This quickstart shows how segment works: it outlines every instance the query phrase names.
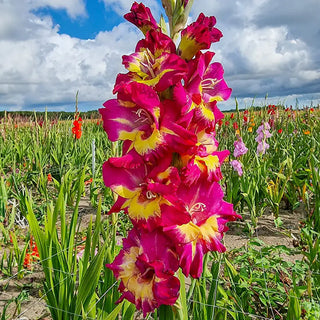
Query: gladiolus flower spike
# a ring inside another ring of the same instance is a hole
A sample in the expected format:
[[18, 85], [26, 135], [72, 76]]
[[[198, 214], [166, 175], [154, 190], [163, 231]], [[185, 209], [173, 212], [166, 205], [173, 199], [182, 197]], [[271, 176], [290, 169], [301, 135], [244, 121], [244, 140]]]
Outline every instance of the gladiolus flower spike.
[[80, 139], [82, 134], [82, 119], [77, 112], [75, 115], [75, 117], [73, 122], [72, 133], [73, 134], [75, 139]]
[[[123, 211], [128, 215], [134, 226], [123, 241], [123, 248], [111, 264], [106, 265], [120, 281], [119, 291], [123, 294], [118, 302], [127, 299], [146, 315], [162, 305], [174, 305], [179, 295], [180, 283], [175, 274], [179, 267], [185, 275], [198, 278], [202, 275], [203, 256], [210, 251], [222, 252], [226, 250], [221, 242], [223, 235], [228, 229], [226, 223], [240, 217], [233, 209], [233, 205], [223, 200], [224, 194], [219, 182], [222, 178], [221, 165], [229, 155], [229, 150], [218, 150], [218, 142], [215, 137], [216, 124], [221, 127], [223, 116], [216, 104], [230, 97], [231, 91], [223, 78], [223, 69], [221, 64], [212, 61], [214, 53], [206, 50], [221, 38], [222, 33], [214, 27], [216, 21], [214, 17], [205, 17], [202, 12], [196, 21], [181, 31], [181, 42], [177, 49], [173, 40], [163, 32], [156, 22], [148, 8], [135, 2], [125, 18], [142, 30], [145, 38], [138, 42], [134, 53], [123, 57], [123, 64], [129, 72], [118, 75], [113, 92], [117, 97], [105, 102], [99, 111], [103, 120], [103, 127], [111, 141], [123, 141], [122, 156], [111, 158], [103, 164], [103, 176], [105, 185], [113, 190], [119, 197], [108, 213]], [[162, 0], [170, 22], [181, 23], [188, 14], [192, 1], [182, 1], [178, 18], [172, 2]], [[235, 146], [236, 157], [248, 151], [240, 139]]]

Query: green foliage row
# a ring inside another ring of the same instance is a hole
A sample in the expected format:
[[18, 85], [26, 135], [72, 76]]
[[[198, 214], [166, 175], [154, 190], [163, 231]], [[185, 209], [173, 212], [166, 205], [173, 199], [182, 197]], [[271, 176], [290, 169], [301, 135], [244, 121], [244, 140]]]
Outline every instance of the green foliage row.
[[[320, 113], [318, 108], [287, 112], [281, 105], [275, 114], [270, 114], [267, 106], [259, 110], [253, 108], [243, 112], [229, 112], [217, 130], [220, 151], [226, 148], [231, 151], [229, 160], [233, 159], [233, 144], [239, 134], [248, 148], [248, 153], [240, 158], [244, 173], [240, 178], [227, 161], [223, 165], [224, 177], [222, 184], [226, 192], [226, 200], [233, 203], [236, 211], [243, 215], [248, 237], [252, 237], [246, 248], [235, 249], [225, 254], [212, 254], [205, 256], [204, 276], [189, 283], [180, 273], [180, 283], [186, 282], [173, 314], [166, 305], [147, 317], [151, 319], [166, 319], [168, 314], [191, 319], [248, 319], [257, 316], [274, 319], [319, 319], [320, 273], [320, 177], [319, 169]], [[113, 273], [104, 266], [112, 261], [120, 249], [117, 243], [121, 237], [125, 236], [130, 223], [123, 213], [104, 216], [114, 199], [110, 191], [104, 187], [102, 176], [102, 165], [109, 157], [119, 154], [121, 146], [109, 141], [100, 123], [95, 120], [84, 120], [81, 139], [75, 139], [71, 132], [72, 120], [51, 123], [45, 116], [42, 125], [34, 121], [18, 123], [7, 119], [0, 124], [0, 244], [3, 254], [0, 254], [0, 271], [4, 279], [14, 276], [21, 277], [33, 270], [26, 270], [24, 264], [28, 243], [32, 234], [38, 246], [41, 266], [45, 277], [43, 294], [53, 319], [132, 319], [139, 316], [134, 306], [127, 302], [115, 304], [119, 297]], [[300, 229], [293, 230], [298, 242], [296, 249], [290, 249], [284, 246], [267, 246], [254, 237], [256, 228], [267, 209], [273, 211], [275, 226], [282, 232], [291, 233], [282, 227], [280, 207], [284, 204], [294, 214], [296, 207], [305, 206], [306, 214]], [[269, 142], [270, 146], [265, 155], [257, 155], [256, 131], [260, 123], [273, 120]], [[79, 233], [80, 214], [78, 205], [85, 195], [96, 210], [95, 221], [90, 221], [85, 231]], [[280, 257], [284, 254], [304, 257], [294, 263], [286, 262]], [[23, 233], [17, 225], [18, 221], [26, 224], [27, 217], [29, 230]], [[93, 170], [92, 147], [95, 143], [95, 166]], [[81, 258], [78, 253], [79, 248], [83, 248]], [[5, 309], [0, 316], [6, 319]], [[33, 119], [41, 117], [33, 114]]]

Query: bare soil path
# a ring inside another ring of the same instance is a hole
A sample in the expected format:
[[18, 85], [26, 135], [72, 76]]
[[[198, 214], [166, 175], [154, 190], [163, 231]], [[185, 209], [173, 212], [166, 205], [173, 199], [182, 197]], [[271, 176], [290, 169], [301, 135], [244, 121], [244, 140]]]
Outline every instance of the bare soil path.
[[[44, 277], [39, 264], [30, 273], [19, 279], [15, 276], [9, 279], [0, 274], [0, 316], [8, 302], [12, 301], [9, 305], [6, 312], [8, 319], [33, 320], [50, 320], [51, 318], [45, 303], [42, 281]], [[283, 224], [281, 228], [276, 228], [274, 221], [274, 217], [268, 212], [259, 219], [257, 230], [255, 236], [264, 242], [266, 246], [280, 245], [284, 245], [292, 249], [299, 236], [299, 222], [304, 219], [305, 213], [303, 207], [292, 213], [286, 210], [282, 210], [280, 214]], [[250, 239], [248, 233], [244, 232], [245, 222], [241, 221], [229, 224], [230, 229], [226, 234], [224, 238], [225, 245], [228, 251], [238, 248], [247, 246]], [[91, 217], [94, 219], [95, 210], [90, 205], [87, 199], [81, 201], [79, 212], [81, 219], [81, 229], [86, 227]], [[283, 255], [284, 260], [293, 262], [302, 258], [301, 256], [291, 256]], [[28, 297], [19, 304], [19, 296], [24, 291]], [[244, 215], [246, 221], [250, 221], [249, 217]]]

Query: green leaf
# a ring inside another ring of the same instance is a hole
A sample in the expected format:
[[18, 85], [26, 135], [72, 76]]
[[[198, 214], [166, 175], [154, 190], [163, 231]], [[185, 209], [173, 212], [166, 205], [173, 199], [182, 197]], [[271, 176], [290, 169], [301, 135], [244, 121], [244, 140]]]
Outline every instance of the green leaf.
[[185, 277], [180, 267], [178, 271], [178, 275], [180, 282], [180, 296], [179, 294], [180, 307], [178, 310], [179, 314], [181, 315], [181, 319], [188, 319], [188, 312], [186, 296]]
[[[122, 302], [118, 304], [116, 308], [114, 309], [113, 310], [104, 320], [115, 320], [121, 311], [122, 306], [124, 301], [122, 301]], [[128, 318], [123, 318], [126, 319]]]
[[85, 308], [87, 308], [91, 300], [91, 298], [97, 285], [103, 264], [104, 254], [105, 254], [106, 244], [105, 244], [97, 255], [93, 259], [90, 265], [83, 275], [83, 279], [86, 279], [80, 283], [78, 290], [77, 300], [76, 304], [75, 313], [79, 314], [81, 310], [81, 304]]
[[164, 18], [163, 15], [161, 15], [160, 20], [159, 26], [160, 26], [162, 33], [166, 34], [167, 35], [168, 35], [167, 26]]
[[299, 320], [301, 315], [301, 308], [300, 306], [298, 297], [295, 294], [293, 290], [290, 290], [289, 294], [290, 298], [289, 303], [287, 317], [286, 319], [289, 320]]
[[286, 180], [286, 176], [281, 173], [275, 173], [278, 177], [278, 178], [282, 180]]
[[131, 303], [126, 300], [124, 300], [124, 306], [123, 311], [124, 309], [123, 315], [123, 319], [132, 320], [134, 316], [136, 310], [136, 306], [135, 305]]

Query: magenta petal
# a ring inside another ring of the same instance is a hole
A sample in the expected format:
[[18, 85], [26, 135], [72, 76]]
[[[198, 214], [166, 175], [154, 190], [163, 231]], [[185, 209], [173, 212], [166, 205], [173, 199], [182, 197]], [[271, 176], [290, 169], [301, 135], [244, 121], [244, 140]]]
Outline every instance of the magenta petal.
[[190, 185], [197, 182], [201, 176], [202, 173], [199, 167], [192, 162], [190, 163], [188, 163], [186, 167], [184, 167], [182, 172], [184, 177], [183, 182], [187, 184], [188, 185]]
[[164, 228], [166, 232], [169, 231], [177, 225], [185, 224], [189, 222], [190, 220], [190, 215], [185, 210], [184, 204], [176, 197], [175, 196], [175, 201], [171, 202], [175, 204], [172, 206], [165, 205], [162, 207], [161, 224]]
[[113, 191], [118, 192], [118, 188], [125, 187], [126, 189], [133, 190], [142, 182], [146, 174], [146, 170], [145, 166], [138, 167], [133, 170], [117, 167], [111, 164], [112, 158], [103, 164], [103, 168], [102, 170], [104, 182], [106, 186], [111, 188]]
[[160, 101], [157, 93], [149, 86], [145, 84], [136, 82], [129, 82], [125, 86], [121, 88], [118, 92], [117, 99], [125, 103], [126, 101], [130, 103], [130, 102], [149, 111], [150, 113], [154, 114], [155, 108], [159, 106]]
[[155, 284], [154, 289], [154, 294], [155, 298], [159, 304], [160, 305], [173, 305], [176, 301], [179, 296], [180, 284], [180, 282], [178, 278], [172, 276], [170, 277], [169, 277], [165, 280]]
[[118, 197], [116, 201], [113, 205], [108, 212], [109, 213], [107, 214], [118, 213], [122, 210], [126, 210], [124, 209], [122, 209], [123, 204], [125, 203], [126, 199], [119, 196]]
[[121, 90], [125, 87], [131, 82], [133, 81], [130, 76], [129, 74], [125, 74], [119, 73], [117, 76], [115, 84], [113, 91], [113, 94], [115, 94]]
[[[171, 195], [175, 193], [180, 183], [180, 178], [179, 173], [177, 168], [173, 167], [168, 167], [167, 169], [161, 172], [154, 176], [152, 183], [148, 183], [148, 189], [155, 193], [158, 193], [163, 195], [167, 195], [167, 194]], [[155, 173], [151, 171], [150, 176], [151, 177], [152, 177], [152, 173]]]
[[143, 158], [134, 150], [132, 149], [126, 154], [125, 150], [124, 152], [123, 150], [124, 156], [116, 158], [110, 158], [109, 161], [112, 165], [119, 168], [132, 169], [137, 168], [144, 164]]
[[[192, 244], [183, 244], [185, 245], [181, 245], [180, 250], [178, 250], [183, 252], [180, 255], [180, 264], [182, 268], [182, 270], [185, 276], [188, 277], [190, 273], [191, 265], [193, 260], [192, 259]], [[199, 270], [201, 272], [202, 270], [203, 269]]]
[[172, 53], [176, 53], [176, 47], [172, 39], [168, 36], [161, 32], [153, 30], [150, 30], [146, 35], [145, 39], [140, 40], [137, 44], [135, 51], [137, 52], [146, 50], [147, 49], [151, 51], [151, 53], [157, 57], [163, 52]]
[[119, 139], [120, 131], [132, 131], [136, 126], [134, 122], [137, 117], [133, 117], [132, 111], [131, 110], [120, 105], [117, 100], [113, 99], [105, 102], [104, 104], [105, 108], [98, 109], [101, 115], [103, 120], [103, 126], [108, 135], [108, 138], [112, 141], [116, 141]]
[[[203, 248], [200, 244], [197, 244], [197, 248], [195, 252], [195, 254], [192, 260], [192, 262], [190, 266], [190, 273], [191, 277], [196, 278], [200, 278], [201, 275], [203, 270], [203, 259], [204, 255]], [[192, 258], [192, 256], [188, 258]]]
[[187, 66], [184, 60], [182, 59], [177, 55], [173, 54], [168, 54], [162, 58], [165, 60], [161, 69], [165, 72], [155, 87], [156, 90], [160, 92], [177, 83], [184, 77], [187, 71]]
[[131, 12], [124, 15], [124, 18], [135, 25], [145, 34], [150, 30], [159, 28], [156, 21], [153, 16], [149, 8], [144, 6], [142, 3], [138, 4], [137, 2], [134, 2], [131, 8]]
[[210, 49], [211, 43], [219, 41], [222, 36], [222, 32], [214, 27], [216, 21], [215, 17], [207, 17], [201, 12], [196, 21], [190, 25], [181, 32], [181, 41], [179, 46], [179, 50], [180, 54], [184, 59], [189, 60], [197, 54], [200, 50], [205, 49]]
[[123, 295], [118, 301], [119, 302], [126, 299], [135, 304], [138, 310], [142, 309], [144, 316], [156, 308], [163, 304], [173, 305], [178, 298], [180, 285], [178, 279], [173, 275], [178, 268], [178, 263], [177, 256], [174, 252], [172, 244], [162, 231], [158, 229], [148, 233], [142, 232], [136, 229], [132, 229], [129, 233], [127, 238], [123, 240], [123, 248], [115, 259], [113, 263], [107, 265], [114, 273], [115, 277], [121, 281], [119, 288]]

